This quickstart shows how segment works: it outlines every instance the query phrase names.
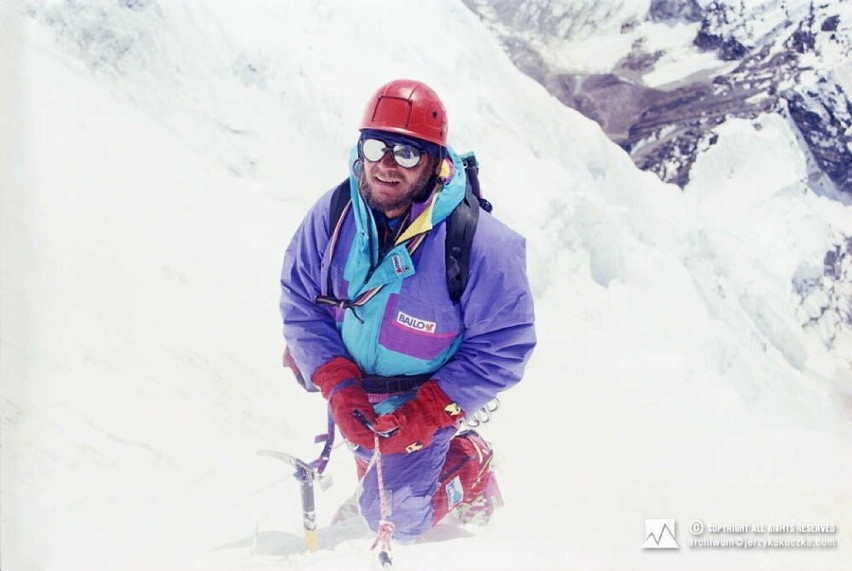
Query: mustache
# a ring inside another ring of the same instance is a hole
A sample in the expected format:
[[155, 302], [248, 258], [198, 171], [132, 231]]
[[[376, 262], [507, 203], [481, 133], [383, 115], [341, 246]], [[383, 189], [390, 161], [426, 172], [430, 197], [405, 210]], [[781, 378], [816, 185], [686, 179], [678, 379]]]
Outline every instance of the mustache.
[[[438, 178], [437, 174], [432, 174], [426, 178], [426, 180], [421, 182], [414, 192], [393, 206], [398, 206], [403, 205], [407, 202], [416, 203], [422, 203], [429, 199], [433, 192], [438, 182]], [[372, 189], [370, 188], [365, 171], [358, 160], [353, 171], [357, 176], [359, 193], [364, 197], [368, 199], [368, 205], [375, 207], [380, 205], [371, 204]]]

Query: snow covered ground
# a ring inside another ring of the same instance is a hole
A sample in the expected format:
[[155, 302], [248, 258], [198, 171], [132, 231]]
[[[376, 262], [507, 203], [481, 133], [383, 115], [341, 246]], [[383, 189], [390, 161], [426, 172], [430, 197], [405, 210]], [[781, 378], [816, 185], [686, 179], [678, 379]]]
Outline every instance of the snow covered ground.
[[[823, 255], [840, 233], [852, 234], [852, 210], [807, 191], [805, 161], [787, 124], [770, 115], [755, 122], [732, 122], [697, 163], [686, 193], [639, 171], [596, 125], [562, 106], [512, 66], [478, 19], [453, 0], [418, 3], [255, 0], [249, 3], [145, 0], [70, 2], [0, 2], [0, 184], [2, 248], [0, 348], [2, 454], [0, 564], [4, 570], [356, 570], [373, 565], [370, 534], [359, 528], [327, 529], [331, 515], [356, 485], [351, 462], [340, 448], [328, 468], [336, 483], [318, 496], [321, 552], [302, 554], [297, 484], [283, 466], [255, 454], [259, 449], [284, 449], [309, 457], [317, 452], [311, 438], [324, 427], [325, 406], [281, 369], [277, 278], [283, 249], [308, 205], [343, 176], [363, 104], [377, 85], [396, 77], [416, 77], [432, 85], [446, 101], [453, 147], [478, 152], [484, 187], [500, 218], [527, 236], [540, 342], [523, 383], [503, 397], [503, 407], [483, 432], [496, 446], [505, 507], [486, 529], [438, 528], [427, 543], [395, 546], [399, 569], [419, 569], [845, 569], [852, 555], [852, 352], [842, 338], [829, 351], [819, 331], [801, 329], [792, 279], [821, 274]], [[834, 540], [832, 548], [698, 548], [691, 540], [768, 538]], [[830, 534], [711, 534], [711, 525], [836, 525]], [[644, 550], [647, 519], [675, 519], [678, 550]], [[689, 534], [694, 519], [706, 524], [702, 536]]]

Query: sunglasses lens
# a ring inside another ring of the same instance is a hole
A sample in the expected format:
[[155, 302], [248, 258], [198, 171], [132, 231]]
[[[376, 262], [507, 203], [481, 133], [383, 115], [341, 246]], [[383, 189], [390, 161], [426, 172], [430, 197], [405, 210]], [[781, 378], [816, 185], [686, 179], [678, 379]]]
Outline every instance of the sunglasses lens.
[[395, 161], [402, 167], [407, 168], [412, 168], [419, 163], [421, 154], [419, 150], [411, 145], [402, 144], [398, 144], [393, 146], [393, 153]]
[[384, 142], [376, 139], [364, 139], [361, 144], [361, 148], [364, 158], [372, 162], [377, 162], [381, 160], [387, 148]]
[[392, 148], [382, 141], [377, 139], [364, 139], [361, 143], [361, 151], [364, 158], [372, 162], [376, 162], [380, 161], [388, 150], [392, 150], [392, 155], [396, 163], [403, 168], [412, 168], [419, 163], [421, 155], [421, 151], [412, 145], [402, 144], [395, 144]]

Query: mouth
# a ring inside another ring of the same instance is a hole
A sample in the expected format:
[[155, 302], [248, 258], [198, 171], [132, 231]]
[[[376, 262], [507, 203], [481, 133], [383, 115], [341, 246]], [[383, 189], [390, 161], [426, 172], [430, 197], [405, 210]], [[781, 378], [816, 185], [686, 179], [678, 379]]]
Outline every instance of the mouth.
[[393, 178], [394, 177], [375, 175], [375, 179], [379, 182], [383, 184], [389, 185], [393, 185], [400, 184], [401, 180]]

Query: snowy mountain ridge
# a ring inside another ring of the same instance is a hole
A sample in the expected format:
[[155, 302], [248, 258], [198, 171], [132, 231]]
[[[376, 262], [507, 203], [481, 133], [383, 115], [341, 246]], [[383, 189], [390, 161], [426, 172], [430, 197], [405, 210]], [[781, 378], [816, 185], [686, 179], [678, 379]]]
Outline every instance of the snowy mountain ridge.
[[[624, 147], [638, 166], [688, 190], [694, 162], [718, 141], [721, 126], [735, 118], [757, 121], [763, 115], [776, 115], [789, 123], [807, 166], [803, 180], [811, 190], [844, 202], [852, 201], [852, 130], [852, 9], [847, 3], [767, 0], [763, 2], [671, 0], [640, 0], [600, 3], [577, 0], [541, 0], [525, 2], [484, 2], [469, 0], [465, 4], [480, 16], [498, 36], [515, 64], [565, 103], [597, 121], [612, 139]], [[800, 302], [798, 313], [803, 326], [819, 330], [828, 346], [849, 335], [851, 299], [847, 279], [835, 266], [850, 256], [847, 233], [840, 231], [825, 252], [814, 252], [813, 265], [825, 264], [824, 273], [793, 277], [791, 286]]]
[[812, 163], [809, 170], [810, 184], [821, 193], [852, 193], [852, 119], [849, 94], [852, 90], [852, 14], [848, 3], [770, 0], [746, 3], [735, 0], [667, 0], [597, 3], [582, 1], [482, 2], [471, 0], [465, 3], [482, 16], [503, 40], [504, 46], [520, 69], [547, 87], [560, 100], [598, 121], [612, 138], [630, 151], [637, 165], [683, 187], [689, 181], [689, 171], [698, 153], [713, 141], [714, 129], [730, 117], [753, 118], [764, 112], [778, 113], [791, 120]]

